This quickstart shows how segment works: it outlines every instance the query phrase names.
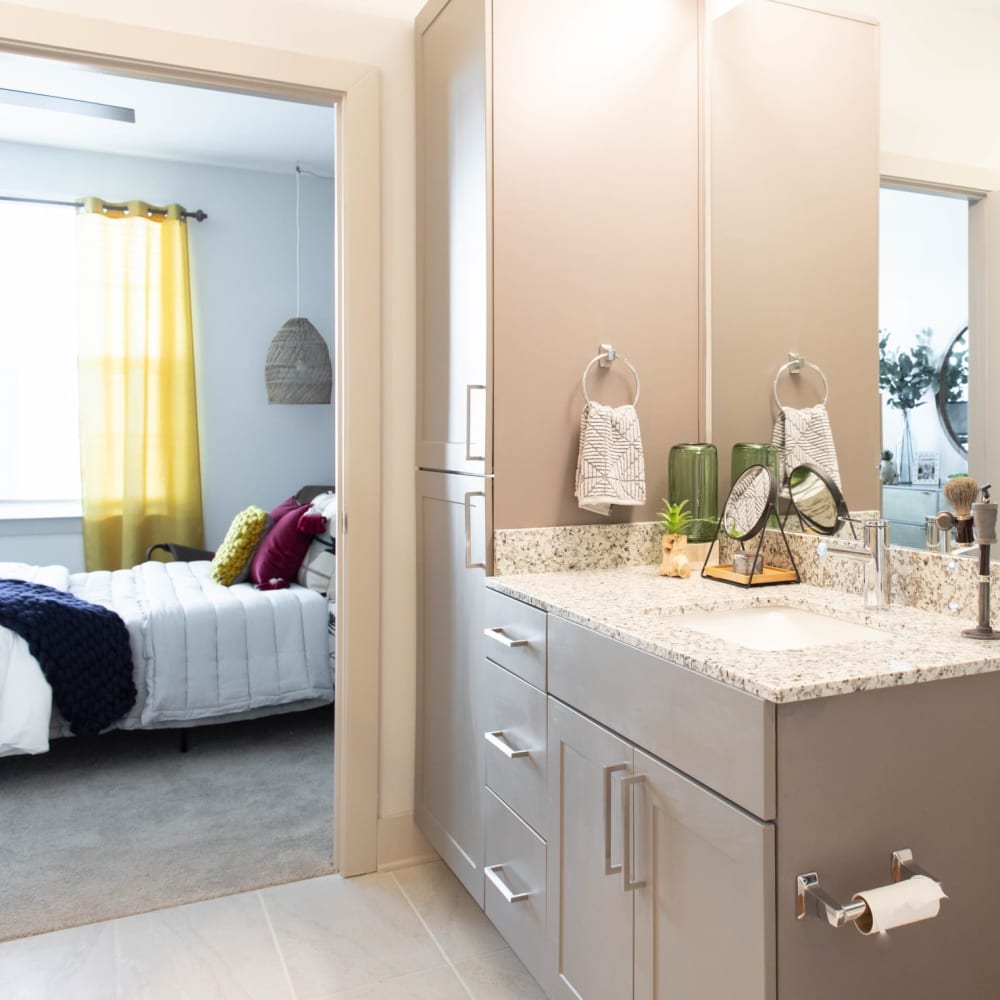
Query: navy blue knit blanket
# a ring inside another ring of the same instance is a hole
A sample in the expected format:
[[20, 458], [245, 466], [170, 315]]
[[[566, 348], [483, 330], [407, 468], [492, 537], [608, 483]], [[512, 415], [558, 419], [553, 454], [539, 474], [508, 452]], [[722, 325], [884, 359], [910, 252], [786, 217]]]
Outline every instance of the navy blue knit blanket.
[[0, 624], [24, 638], [53, 690], [53, 701], [76, 736], [94, 735], [125, 714], [135, 704], [136, 696], [128, 631], [124, 621], [110, 609], [80, 599], [64, 591], [44, 585], [18, 580], [0, 579]]

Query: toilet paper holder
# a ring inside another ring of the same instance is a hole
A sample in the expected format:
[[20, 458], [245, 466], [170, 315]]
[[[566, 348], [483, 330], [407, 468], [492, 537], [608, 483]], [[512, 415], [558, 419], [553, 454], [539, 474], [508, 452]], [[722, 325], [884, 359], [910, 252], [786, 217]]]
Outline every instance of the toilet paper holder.
[[[796, 917], [800, 920], [809, 915], [825, 919], [832, 927], [841, 927], [860, 918], [868, 908], [864, 900], [854, 900], [842, 905], [820, 887], [818, 873], [812, 872], [796, 875]], [[911, 849], [902, 849], [891, 852], [891, 882], [896, 883], [916, 875], [923, 875], [936, 882], [937, 879], [915, 862]]]

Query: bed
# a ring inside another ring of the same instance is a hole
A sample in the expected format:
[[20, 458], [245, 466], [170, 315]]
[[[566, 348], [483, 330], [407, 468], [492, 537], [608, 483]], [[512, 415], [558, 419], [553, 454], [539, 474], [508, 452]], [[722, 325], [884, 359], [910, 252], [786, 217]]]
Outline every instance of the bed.
[[[260, 589], [250, 582], [224, 586], [214, 581], [209, 560], [169, 562], [147, 561], [128, 569], [71, 574], [66, 567], [0, 563], [0, 579], [40, 584], [113, 611], [126, 626], [136, 693], [134, 704], [107, 729], [150, 729], [202, 725], [321, 706], [334, 700], [336, 598], [297, 583], [277, 590]], [[53, 701], [52, 689], [24, 638], [7, 628], [0, 627], [0, 755], [45, 752], [49, 739], [72, 734]]]

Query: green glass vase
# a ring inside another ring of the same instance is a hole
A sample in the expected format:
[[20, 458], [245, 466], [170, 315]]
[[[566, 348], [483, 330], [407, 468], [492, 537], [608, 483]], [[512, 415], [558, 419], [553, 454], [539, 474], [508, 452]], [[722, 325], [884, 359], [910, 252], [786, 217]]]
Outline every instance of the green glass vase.
[[687, 507], [692, 519], [687, 534], [688, 540], [693, 543], [713, 541], [717, 529], [718, 509], [718, 459], [716, 446], [709, 443], [685, 443], [676, 445], [670, 449], [668, 463], [668, 494], [671, 505], [687, 500]]
[[754, 465], [762, 465], [769, 469], [777, 484], [778, 481], [778, 461], [776, 449], [772, 445], [763, 443], [738, 443], [733, 445], [731, 460], [731, 486], [746, 469]]

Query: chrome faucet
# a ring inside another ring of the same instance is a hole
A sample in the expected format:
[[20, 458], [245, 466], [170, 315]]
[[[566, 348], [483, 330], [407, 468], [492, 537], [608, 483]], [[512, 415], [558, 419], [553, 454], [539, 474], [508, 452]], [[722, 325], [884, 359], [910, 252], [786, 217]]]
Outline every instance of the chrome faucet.
[[[865, 564], [864, 577], [864, 607], [871, 610], [884, 610], [890, 607], [890, 566], [889, 521], [882, 519], [866, 519], [860, 522], [863, 527], [863, 543], [858, 544], [844, 543], [827, 543], [826, 553], [856, 560], [863, 560]], [[842, 517], [842, 521], [851, 520]]]

